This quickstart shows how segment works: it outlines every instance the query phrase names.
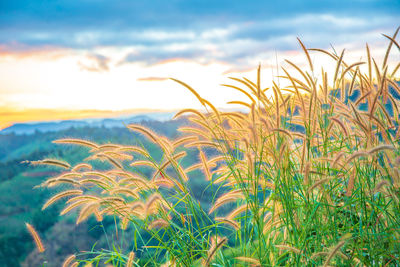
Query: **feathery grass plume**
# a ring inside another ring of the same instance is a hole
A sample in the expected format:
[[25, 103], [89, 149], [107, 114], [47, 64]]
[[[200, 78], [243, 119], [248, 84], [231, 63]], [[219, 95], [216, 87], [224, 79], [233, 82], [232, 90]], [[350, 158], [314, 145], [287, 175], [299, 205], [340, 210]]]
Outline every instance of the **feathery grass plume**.
[[26, 226], [34, 241], [37, 248], [39, 252], [39, 253], [43, 253], [45, 250], [45, 249], [41, 240], [41, 239], [36, 231], [33, 226], [28, 223], [25, 223]]
[[47, 179], [47, 180], [44, 184], [44, 185], [49, 184], [60, 179], [61, 178], [75, 178], [77, 179], [82, 178], [82, 174], [81, 173], [71, 172], [66, 172], [68, 173], [64, 173], [58, 176]]
[[217, 240], [217, 242], [211, 246], [207, 254], [208, 254], [207, 258], [204, 263], [204, 266], [210, 266], [210, 264], [212, 260], [213, 259], [215, 254], [228, 240], [226, 237], [224, 237], [219, 240]]
[[291, 139], [293, 139], [293, 137], [291, 133], [287, 130], [279, 128], [272, 129], [273, 132], [279, 132], [283, 133], [289, 137]]
[[104, 158], [108, 160], [112, 165], [120, 169], [124, 169], [123, 168], [122, 164], [112, 157], [104, 153], [99, 153], [95, 155], [96, 157], [100, 158]]
[[202, 99], [204, 103], [212, 109], [214, 113], [217, 118], [219, 123], [221, 123], [221, 120], [220, 113], [215, 107], [212, 103], [205, 99]]
[[188, 167], [185, 169], [183, 170], [187, 173], [188, 173], [201, 168], [203, 167], [203, 163], [195, 163], [197, 164], [193, 164], [193, 165]]
[[222, 195], [216, 200], [214, 204], [210, 209], [209, 214], [210, 214], [214, 211], [221, 206], [225, 204], [239, 200], [245, 198], [241, 190], [242, 189], [240, 189], [236, 190], [230, 191]]
[[[328, 253], [330, 252], [324, 251], [320, 252], [317, 252], [311, 255], [310, 259], [313, 260], [320, 257], [325, 257], [330, 254]], [[340, 251], [338, 251], [336, 255], [340, 257], [345, 260], [349, 260], [349, 257], [345, 254]], [[360, 260], [356, 258], [353, 258], [353, 261], [355, 261], [357, 265], [358, 264], [360, 263]], [[362, 266], [364, 266], [363, 264]]]
[[55, 159], [46, 159], [42, 160], [36, 161], [31, 161], [29, 162], [33, 165], [48, 165], [55, 166], [63, 168], [68, 169], [71, 167], [67, 162]]
[[183, 157], [187, 155], [188, 154], [184, 151], [183, 151], [173, 155], [167, 156], [167, 158], [165, 162], [160, 166], [158, 167], [158, 171], [160, 172], [164, 170], [168, 165], [173, 164], [177, 164], [177, 162], [176, 161]]
[[60, 184], [70, 184], [76, 186], [80, 186], [80, 183], [77, 181], [73, 179], [65, 178], [58, 178], [51, 181], [47, 181], [46, 184], [48, 188], [53, 187]]
[[90, 164], [84, 163], [80, 163], [78, 164], [71, 169], [72, 172], [75, 172], [80, 171], [85, 169], [90, 170], [92, 170], [92, 166]]
[[159, 266], [161, 267], [177, 267], [176, 261], [174, 258], [170, 260], [168, 260], [163, 264]]
[[253, 95], [257, 96], [258, 94], [257, 90], [257, 86], [254, 83], [250, 82], [249, 81], [249, 80], [245, 78], [241, 79], [233, 77], [229, 77], [229, 79], [236, 81], [244, 85], [249, 89], [250, 89]]
[[344, 132], [346, 136], [349, 136], [347, 128], [345, 126], [342, 121], [341, 121], [337, 118], [333, 117], [329, 118], [334, 122], [335, 122], [341, 127]]
[[304, 182], [302, 183], [307, 184], [309, 183], [310, 165], [311, 166], [310, 162], [308, 162], [305, 164], [304, 173]]
[[105, 151], [102, 153], [112, 158], [117, 160], [124, 161], [128, 160], [131, 161], [133, 160], [133, 156], [131, 155], [119, 152], [111, 151]]
[[99, 146], [96, 144], [92, 142], [85, 140], [79, 139], [75, 139], [67, 138], [65, 139], [60, 139], [53, 141], [53, 143], [60, 144], [73, 144], [80, 145], [95, 149], [98, 149]]
[[261, 264], [259, 260], [257, 259], [252, 258], [248, 257], [244, 257], [240, 256], [241, 257], [235, 257], [236, 260], [248, 263], [253, 264], [256, 266], [261, 266]]
[[95, 185], [104, 188], [102, 189], [108, 188], [111, 186], [107, 183], [101, 180], [95, 179], [84, 179], [78, 182], [80, 183], [78, 184], [82, 185], [87, 184], [91, 185]]
[[153, 221], [149, 224], [148, 229], [151, 229], [149, 230], [156, 228], [165, 228], [169, 226], [169, 224], [166, 220], [162, 219], [158, 219]]
[[139, 201], [136, 201], [132, 203], [131, 202], [129, 206], [132, 211], [134, 210], [145, 211], [146, 207], [145, 209], [145, 205], [144, 203]]
[[210, 171], [210, 169], [207, 162], [207, 159], [204, 153], [201, 149], [200, 147], [198, 148], [199, 152], [200, 159], [203, 165], [202, 168], [203, 166], [202, 170], [203, 170], [205, 174], [206, 180], [211, 181], [212, 179], [212, 175]]
[[81, 190], [69, 190], [61, 192], [60, 193], [52, 197], [43, 205], [42, 210], [46, 209], [49, 206], [58, 200], [64, 197], [75, 195], [80, 195], [84, 192]]
[[126, 203], [124, 198], [115, 196], [108, 196], [110, 197], [105, 197], [100, 199], [100, 203], [103, 204], [112, 204], [118, 202], [116, 203], [121, 203], [125, 204]]
[[311, 193], [314, 188], [315, 190], [315, 188], [324, 184], [330, 181], [333, 178], [323, 178], [325, 179], [321, 179], [317, 181], [308, 189], [308, 193]]
[[120, 194], [130, 196], [138, 199], [140, 197], [137, 191], [138, 190], [128, 188], [120, 187], [118, 188], [113, 189], [110, 191], [110, 195], [116, 195]]
[[313, 254], [312, 255], [310, 258], [311, 260], [315, 259], [319, 257], [324, 257], [328, 255], [329, 253], [325, 251], [321, 251], [323, 252], [317, 252]]
[[236, 230], [239, 230], [240, 228], [239, 224], [236, 222], [228, 218], [218, 217], [216, 217], [215, 220], [216, 221], [227, 224], [231, 226]]
[[185, 83], [179, 80], [173, 78], [169, 78], [172, 80], [182, 85], [188, 89], [193, 93], [202, 105], [205, 106], [204, 99], [198, 94], [196, 90], [195, 90], [191, 87]]
[[[224, 84], [220, 84], [223, 86], [235, 89], [244, 94], [250, 99], [252, 103], [256, 103], [255, 99], [247, 92], [241, 88], [233, 85]], [[249, 104], [245, 103], [250, 106], [252, 105], [250, 104]]]
[[212, 164], [216, 164], [214, 163], [218, 162], [227, 160], [225, 158], [225, 156], [216, 156], [216, 157], [209, 159], [207, 163], [210, 167], [215, 166]]
[[95, 213], [95, 209], [96, 210], [99, 208], [100, 204], [95, 202], [94, 203], [90, 203], [85, 206], [82, 208], [76, 221], [76, 224], [78, 224], [82, 222], [87, 219], [90, 215]]
[[148, 157], [149, 157], [149, 153], [144, 149], [136, 146], [125, 146], [120, 148], [119, 147], [118, 151], [123, 152], [134, 152], [143, 156]]
[[[358, 62], [354, 63], [348, 66], [347, 67], [342, 73], [340, 79], [339, 77], [339, 81], [343, 81], [344, 80], [344, 76], [353, 68], [357, 66], [359, 66], [365, 64], [365, 62]], [[351, 91], [349, 89], [349, 96]], [[353, 78], [357, 76], [353, 75]]]
[[151, 167], [157, 170], [158, 168], [156, 164], [154, 162], [146, 160], [138, 160], [140, 161], [135, 161], [130, 164], [130, 166], [146, 166]]
[[98, 149], [101, 150], [115, 150], [122, 147], [120, 146], [122, 145], [112, 144], [105, 144], [103, 145], [99, 145]]
[[161, 195], [157, 193], [154, 193], [148, 198], [146, 203], [145, 206], [145, 210], [146, 214], [148, 214], [152, 213], [156, 209], [158, 204], [160, 204], [160, 202], [162, 199]]
[[85, 176], [86, 177], [90, 177], [98, 178], [105, 181], [110, 183], [114, 185], [116, 185], [116, 181], [108, 175], [105, 173], [104, 173], [97, 171], [91, 171], [89, 172], [85, 172], [81, 174]]
[[327, 257], [324, 263], [323, 267], [324, 267], [328, 266], [331, 260], [340, 250], [344, 245], [346, 242], [346, 240], [342, 240], [334, 247], [331, 250], [327, 256]]
[[124, 178], [119, 181], [118, 184], [123, 187], [125, 186], [127, 187], [134, 186], [139, 190], [147, 189], [151, 189], [154, 188], [153, 183], [141, 177], [136, 176], [134, 177]]
[[310, 68], [313, 72], [313, 65], [309, 54], [308, 51], [302, 42], [298, 37], [297, 39], [301, 46], [303, 50], [307, 57], [308, 62], [310, 66]]
[[197, 136], [199, 138], [197, 139], [201, 139], [208, 140], [209, 138], [209, 132], [207, 132], [203, 129], [201, 129], [198, 127], [181, 127], [177, 129], [179, 130], [177, 131], [185, 133], [193, 134], [193, 136]]
[[252, 104], [247, 103], [242, 101], [230, 101], [226, 103], [230, 104], [241, 105], [246, 107], [250, 109], [251, 109]]
[[334, 83], [335, 85], [336, 83], [339, 72], [340, 67], [342, 64], [344, 54], [345, 50], [346, 49], [343, 49], [339, 58], [338, 59], [335, 72], [333, 81]]
[[367, 96], [368, 98], [372, 92], [373, 91], [368, 91], [368, 92], [364, 94], [364, 95], [357, 99], [357, 101], [353, 104], [356, 106], [357, 106], [365, 100], [366, 100]]
[[275, 247], [281, 250], [287, 250], [293, 252], [297, 254], [301, 254], [301, 250], [297, 248], [287, 245], [283, 244], [279, 245], [275, 245]]
[[334, 159], [332, 163], [332, 167], [334, 168], [337, 164], [339, 161], [345, 154], [342, 150], [341, 152], [337, 153], [335, 158]]
[[126, 267], [132, 267], [133, 265], [133, 261], [135, 258], [135, 254], [132, 250], [129, 254], [127, 264], [126, 262]]
[[348, 95], [352, 95], [353, 94], [353, 90], [355, 85], [356, 77], [357, 79], [357, 74], [358, 74], [360, 70], [359, 66], [357, 66], [357, 67], [354, 74], [353, 73], [353, 77], [351, 81]]
[[160, 137], [152, 131], [140, 125], [131, 124], [127, 126], [130, 129], [140, 133], [147, 137], [148, 139], [152, 141], [156, 144], [160, 145], [160, 146], [162, 149], [165, 145], [161, 142], [159, 141]]
[[393, 77], [395, 76], [400, 67], [400, 63], [399, 62], [393, 70], [390, 76]]
[[[389, 124], [390, 128], [395, 128], [395, 125], [394, 127], [393, 122], [390, 115], [389, 114], [387, 110], [380, 101], [379, 103], [378, 101], [378, 106], [381, 112], [382, 111], [384, 115], [384, 119], [385, 118], [387, 123]], [[392, 101], [392, 98], [389, 99]], [[388, 96], [389, 98], [389, 95]], [[386, 128], [385, 129], [386, 131]]]
[[392, 42], [390, 42], [386, 51], [382, 65], [382, 68], [385, 68], [392, 45], [395, 44], [400, 51], [400, 46], [395, 40], [398, 33], [400, 29], [400, 27], [398, 27], [393, 35], [393, 37], [390, 37], [384, 34], [382, 35], [384, 36], [390, 40]]
[[205, 121], [207, 121], [206, 117], [199, 111], [195, 109], [191, 109], [190, 108], [186, 109], [183, 109], [178, 112], [174, 115], [173, 119], [175, 119], [181, 116], [186, 113], [191, 113], [196, 115]]
[[400, 45], [395, 39], [384, 34], [382, 35], [384, 36], [390, 40], [391, 40], [392, 43], [396, 45], [396, 46], [400, 51]]
[[103, 217], [99, 210], [100, 209], [96, 209], [95, 211], [94, 209], [94, 214], [97, 222], [99, 222], [103, 221]]
[[73, 263], [76, 258], [77, 257], [73, 254], [69, 256], [68, 256], [63, 263], [62, 267], [70, 267], [72, 263]]
[[195, 141], [199, 140], [197, 136], [184, 136], [184, 137], [174, 140], [173, 144], [172, 144], [174, 149], [175, 149], [180, 146], [188, 142]]
[[370, 153], [363, 151], [356, 151], [358, 152], [354, 152], [346, 161], [346, 164], [350, 163], [353, 160], [359, 157], [367, 157], [371, 154]]
[[356, 175], [356, 168], [354, 168], [352, 173], [349, 178], [347, 187], [346, 192], [345, 196], [350, 197], [352, 196], [352, 194], [354, 187]]
[[[293, 81], [298, 85], [293, 87], [295, 87], [295, 90], [300, 89], [301, 89], [311, 94], [312, 92], [308, 86], [309, 84], [310, 86], [311, 82], [308, 76], [295, 64], [289, 60], [286, 59], [285, 62], [286, 62], [297, 70], [303, 77], [306, 80], [307, 84], [306, 84], [299, 80], [291, 76], [290, 77], [288, 76], [284, 78], [288, 78]], [[285, 69], [285, 73], [287, 73]], [[300, 94], [299, 97], [301, 97]]]
[[379, 145], [371, 149], [366, 153], [371, 154], [379, 152], [383, 150], [395, 150], [397, 149], [393, 146], [391, 145], [381, 144], [383, 145]]
[[60, 212], [60, 215], [64, 215], [69, 212], [78, 207], [86, 204], [93, 201], [94, 200], [88, 199], [82, 199], [80, 200], [79, 200], [70, 204], [66, 207]]
[[219, 149], [219, 146], [213, 142], [209, 141], [205, 141], [199, 140], [200, 141], [195, 141], [187, 144], [184, 146], [188, 148], [193, 147], [201, 146], [203, 147], [207, 146], [213, 148]]
[[82, 195], [78, 196], [71, 198], [65, 202], [67, 203], [71, 203], [77, 201], [83, 200], [92, 201], [97, 201], [101, 200], [101, 198], [93, 195]]
[[390, 186], [390, 184], [388, 180], [383, 180], [379, 182], [375, 187], [373, 191], [374, 193], [381, 192], [383, 187], [386, 186]]

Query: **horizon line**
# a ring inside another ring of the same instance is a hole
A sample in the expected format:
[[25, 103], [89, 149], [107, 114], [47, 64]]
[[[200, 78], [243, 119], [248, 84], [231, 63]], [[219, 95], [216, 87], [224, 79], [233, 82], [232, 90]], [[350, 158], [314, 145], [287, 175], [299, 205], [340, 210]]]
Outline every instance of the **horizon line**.
[[140, 108], [136, 109], [114, 110], [85, 109], [67, 109], [53, 108], [55, 109], [47, 108], [33, 108], [25, 109], [1, 108], [0, 106], [0, 131], [18, 123], [28, 123], [43, 122], [60, 121], [69, 120], [90, 119], [113, 118], [130, 115], [145, 113], [170, 112], [176, 112], [179, 110], [171, 109], [156, 109]]

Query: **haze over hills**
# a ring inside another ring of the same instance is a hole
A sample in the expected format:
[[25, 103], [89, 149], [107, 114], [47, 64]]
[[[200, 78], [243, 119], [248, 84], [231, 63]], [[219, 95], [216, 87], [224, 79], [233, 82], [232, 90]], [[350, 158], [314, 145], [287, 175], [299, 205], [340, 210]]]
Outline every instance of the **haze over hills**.
[[71, 128], [94, 127], [117, 128], [122, 128], [126, 125], [132, 123], [137, 123], [143, 121], [166, 121], [172, 119], [175, 113], [173, 112], [159, 112], [155, 113], [154, 112], [150, 113], [145, 113], [137, 114], [130, 116], [122, 116], [114, 118], [105, 118], [68, 120], [63, 120], [40, 122], [16, 123], [0, 131], [0, 134], [8, 134], [13, 133], [18, 135], [25, 134], [32, 134], [36, 132], [36, 131], [43, 132], [59, 131]]

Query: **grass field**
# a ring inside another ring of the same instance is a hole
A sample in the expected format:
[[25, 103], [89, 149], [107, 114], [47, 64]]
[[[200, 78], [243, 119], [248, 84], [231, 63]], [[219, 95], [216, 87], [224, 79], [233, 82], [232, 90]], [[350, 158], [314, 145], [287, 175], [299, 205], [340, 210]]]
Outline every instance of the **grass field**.
[[[61, 171], [40, 186], [63, 189], [45, 202], [43, 209], [57, 202], [66, 202], [61, 216], [79, 209], [76, 224], [93, 217], [100, 221], [107, 217], [115, 218], [116, 231], [120, 236], [126, 231], [134, 237], [129, 251], [113, 244], [111, 249], [98, 248], [70, 256], [63, 266], [82, 266], [102, 264], [117, 266], [372, 266], [400, 266], [400, 175], [399, 124], [400, 86], [397, 80], [400, 63], [393, 66], [387, 65], [391, 56], [398, 56], [400, 47], [396, 39], [397, 32], [392, 38], [388, 36], [388, 49], [381, 62], [375, 62], [367, 45], [365, 58], [359, 62], [345, 62], [345, 51], [337, 54], [317, 49], [307, 49], [300, 41], [300, 46], [309, 64], [305, 69], [287, 60], [288, 69], [282, 68], [280, 79], [289, 85], [283, 87], [275, 83], [269, 89], [261, 86], [263, 75], [259, 66], [255, 82], [245, 78], [232, 78], [232, 84], [224, 85], [242, 93], [247, 100], [233, 100], [231, 104], [240, 105], [243, 111], [225, 112], [215, 107], [203, 96], [183, 81], [174, 80], [189, 90], [203, 106], [203, 110], [186, 109], [179, 112], [176, 117], [186, 116], [192, 123], [179, 129], [183, 134], [175, 139], [168, 139], [140, 125], [128, 125], [129, 129], [144, 136], [162, 151], [162, 157], [155, 157], [145, 147], [114, 144], [101, 144], [79, 139], [59, 139], [54, 142], [63, 145], [78, 145], [89, 151], [90, 155], [85, 162], [72, 165], [60, 159], [45, 159], [31, 164], [56, 166]], [[200, 170], [208, 182], [207, 189], [212, 197], [212, 207], [202, 205], [188, 185], [190, 173]], [[327, 73], [311, 60], [310, 52], [317, 58], [328, 56], [335, 71]], [[190, 147], [199, 150], [196, 164], [189, 166], [184, 161]], [[101, 161], [102, 169], [96, 169], [95, 161]]]

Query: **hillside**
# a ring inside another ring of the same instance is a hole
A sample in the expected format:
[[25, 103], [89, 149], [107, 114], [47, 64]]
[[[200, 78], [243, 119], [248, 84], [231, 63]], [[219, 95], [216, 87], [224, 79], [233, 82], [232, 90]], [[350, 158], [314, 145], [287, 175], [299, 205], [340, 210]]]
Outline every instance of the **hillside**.
[[[59, 266], [66, 255], [81, 250], [88, 250], [96, 242], [102, 247], [107, 247], [107, 239], [113, 239], [114, 220], [108, 218], [99, 226], [93, 219], [76, 227], [74, 216], [62, 217], [58, 216], [61, 205], [42, 211], [41, 207], [44, 203], [54, 192], [43, 188], [33, 188], [56, 173], [54, 168], [33, 167], [24, 162], [38, 160], [46, 158], [63, 158], [75, 163], [84, 159], [88, 155], [86, 151], [76, 147], [64, 146], [52, 143], [53, 140], [67, 137], [72, 138], [81, 138], [100, 143], [140, 144], [151, 149], [152, 145], [142, 137], [123, 127], [90, 126], [86, 124], [82, 127], [74, 127], [66, 129], [52, 128], [42, 128], [53, 124], [45, 123], [38, 123], [27, 128], [17, 125], [12, 129], [23, 129], [24, 133], [0, 133], [0, 266], [19, 266], [25, 261], [24, 266], [35, 266], [43, 260], [37, 253], [30, 253], [34, 248], [29, 235], [26, 230], [24, 223], [29, 222], [35, 225], [49, 249], [46, 250], [46, 256], [52, 258], [48, 266]], [[177, 128], [182, 125], [188, 123], [184, 120], [170, 121], [141, 120], [140, 124], [145, 125], [159, 133], [175, 139], [178, 135]], [[154, 148], [153, 156], [159, 159], [160, 153]], [[195, 191], [200, 200], [202, 197], [202, 189]], [[198, 181], [201, 185], [203, 180], [195, 179], [192, 185], [196, 187]], [[111, 125], [110, 120], [103, 120], [106, 124]], [[71, 125], [71, 122], [61, 122], [61, 124]], [[33, 132], [29, 132], [31, 128], [40, 129]], [[111, 122], [116, 123], [117, 119]]]

